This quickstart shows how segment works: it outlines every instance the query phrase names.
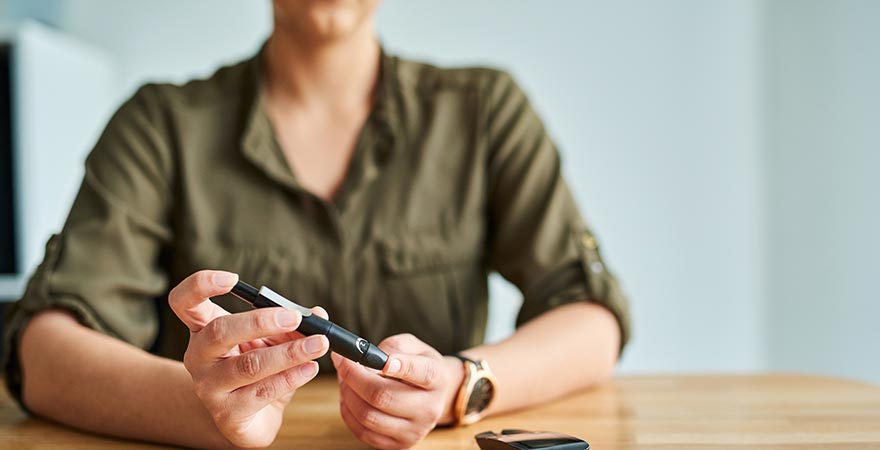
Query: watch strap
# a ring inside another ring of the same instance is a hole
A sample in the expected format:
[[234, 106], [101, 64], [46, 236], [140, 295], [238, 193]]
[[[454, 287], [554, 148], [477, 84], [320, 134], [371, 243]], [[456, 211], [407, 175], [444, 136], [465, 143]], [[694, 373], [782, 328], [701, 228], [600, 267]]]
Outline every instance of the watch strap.
[[481, 363], [458, 353], [451, 355], [464, 362], [471, 363], [477, 367], [481, 367]]

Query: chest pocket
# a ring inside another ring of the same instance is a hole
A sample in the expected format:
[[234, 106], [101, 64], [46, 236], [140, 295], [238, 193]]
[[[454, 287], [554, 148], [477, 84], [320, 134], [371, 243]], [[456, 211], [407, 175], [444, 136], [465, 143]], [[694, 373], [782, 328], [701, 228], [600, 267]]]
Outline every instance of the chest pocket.
[[376, 312], [374, 319], [382, 324], [376, 328], [385, 330], [385, 336], [408, 332], [415, 335], [445, 355], [460, 350], [474, 341], [476, 324], [481, 320], [474, 312], [487, 302], [485, 291], [486, 273], [482, 264], [484, 247], [479, 237], [462, 233], [446, 234], [432, 230], [383, 237], [378, 241], [379, 279], [376, 295], [370, 296], [371, 310]]

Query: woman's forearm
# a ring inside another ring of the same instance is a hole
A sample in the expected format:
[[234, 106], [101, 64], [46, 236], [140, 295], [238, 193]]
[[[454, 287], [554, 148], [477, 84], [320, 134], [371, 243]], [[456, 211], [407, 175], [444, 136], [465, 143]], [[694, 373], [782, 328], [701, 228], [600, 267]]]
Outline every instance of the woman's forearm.
[[[45, 417], [85, 430], [122, 437], [194, 447], [213, 448], [229, 446], [192, 390], [192, 379], [181, 363], [157, 357], [127, 344], [83, 327], [69, 313], [50, 310], [33, 318], [22, 335], [19, 350], [24, 376], [24, 401], [30, 410]], [[611, 375], [618, 355], [620, 333], [615, 317], [603, 307], [588, 303], [577, 303], [556, 308], [520, 327], [514, 335], [499, 343], [476, 347], [463, 353], [475, 358], [489, 360], [498, 381], [496, 400], [490, 407], [489, 413], [494, 414], [533, 405], [605, 380]]]
[[228, 441], [219, 433], [212, 419], [193, 392], [190, 375], [181, 363], [151, 355], [135, 347], [82, 326], [68, 313], [60, 311], [47, 311], [33, 318], [22, 334], [19, 350], [23, 371], [24, 402], [31, 411], [45, 417], [77, 428], [120, 437], [204, 448], [230, 447]]
[[576, 390], [607, 380], [612, 374], [619, 352], [620, 332], [616, 319], [606, 308], [592, 303], [582, 302], [558, 307], [532, 320], [521, 327], [509, 338], [496, 344], [484, 345], [462, 352], [475, 359], [484, 359], [490, 362], [491, 368], [498, 380], [495, 401], [490, 405], [488, 413], [493, 414], [529, 406], [556, 398]]

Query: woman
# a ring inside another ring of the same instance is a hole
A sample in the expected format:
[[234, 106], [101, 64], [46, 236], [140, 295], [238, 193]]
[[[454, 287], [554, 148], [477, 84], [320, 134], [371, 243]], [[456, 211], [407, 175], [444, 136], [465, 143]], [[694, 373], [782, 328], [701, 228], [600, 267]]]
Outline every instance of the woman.
[[[374, 342], [391, 355], [381, 374], [335, 356], [321, 359], [323, 370], [336, 366], [341, 398], [340, 416], [360, 440], [378, 448], [410, 448], [436, 426], [469, 423], [484, 415], [526, 407], [608, 379], [626, 338], [626, 305], [560, 175], [558, 155], [523, 94], [506, 74], [488, 69], [451, 69], [451, 71], [392, 57], [381, 52], [373, 22], [378, 0], [341, 2], [274, 0], [274, 31], [257, 57], [183, 86], [145, 85], [115, 115], [88, 160], [85, 180], [62, 232], [48, 242], [46, 256], [8, 320], [6, 373], [10, 388], [33, 413], [97, 433], [196, 447], [261, 447], [270, 444], [279, 430], [284, 408], [297, 390], [320, 371], [315, 361], [328, 351], [328, 342], [321, 336], [304, 338], [295, 331], [302, 316], [280, 309], [248, 310], [226, 294], [239, 277], [295, 297], [300, 303], [326, 306], [314, 310]], [[486, 274], [495, 269], [524, 291], [517, 333], [502, 343], [481, 345], [487, 310]], [[484, 390], [464, 381], [482, 378]]]

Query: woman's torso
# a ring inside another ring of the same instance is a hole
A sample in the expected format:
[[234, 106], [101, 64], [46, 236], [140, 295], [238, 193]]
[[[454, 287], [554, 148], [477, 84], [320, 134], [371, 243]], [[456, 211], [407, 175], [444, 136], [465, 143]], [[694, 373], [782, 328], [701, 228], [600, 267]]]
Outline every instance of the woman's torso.
[[[376, 105], [360, 134], [347, 175], [333, 203], [322, 200], [301, 188], [287, 165], [265, 112], [258, 59], [220, 70], [210, 79], [167, 88], [168, 122], [177, 159], [172, 217], [173, 238], [163, 255], [172, 287], [194, 271], [207, 268], [234, 271], [251, 284], [265, 285], [306, 306], [321, 305], [328, 310], [333, 320], [374, 342], [396, 333], [411, 332], [444, 354], [481, 343], [487, 311], [487, 266], [485, 259], [487, 228], [487, 182], [485, 136], [481, 132], [482, 94], [494, 71], [481, 69], [444, 70], [383, 55], [381, 85]], [[166, 306], [160, 301], [160, 331], [156, 352], [179, 359], [189, 333]], [[216, 301], [232, 312], [248, 307], [228, 296]]]

